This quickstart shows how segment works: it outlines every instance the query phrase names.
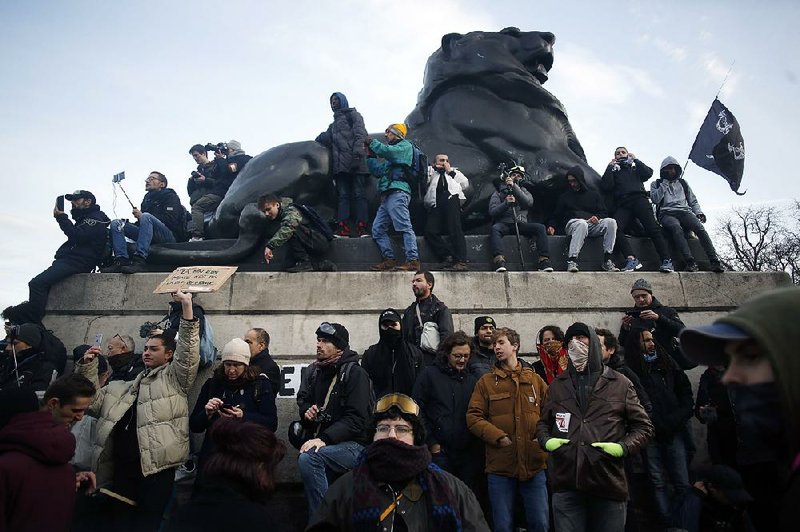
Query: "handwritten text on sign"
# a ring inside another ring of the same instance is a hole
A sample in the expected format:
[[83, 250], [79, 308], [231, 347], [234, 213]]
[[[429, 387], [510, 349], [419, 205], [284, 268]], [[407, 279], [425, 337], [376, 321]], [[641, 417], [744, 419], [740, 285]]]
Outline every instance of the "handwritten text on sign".
[[195, 293], [200, 292], [214, 292], [220, 289], [239, 267], [232, 266], [192, 266], [190, 267], [180, 267], [176, 269], [165, 278], [153, 292], [159, 294], [172, 293], [178, 290], [186, 291]]

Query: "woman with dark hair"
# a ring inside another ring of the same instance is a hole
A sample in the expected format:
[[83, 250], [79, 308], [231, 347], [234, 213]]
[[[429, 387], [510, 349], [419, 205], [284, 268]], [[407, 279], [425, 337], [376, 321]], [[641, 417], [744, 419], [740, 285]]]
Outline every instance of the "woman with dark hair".
[[[685, 445], [682, 435], [686, 423], [693, 415], [693, 401], [691, 385], [687, 377], [663, 348], [657, 344], [650, 329], [632, 328], [626, 339], [625, 358], [627, 364], [639, 377], [652, 405], [650, 416], [655, 432], [655, 438], [644, 448], [644, 459], [653, 489], [657, 508], [665, 526], [670, 526], [677, 502], [681, 501], [685, 492], [689, 489], [688, 464]], [[668, 482], [672, 484], [671, 497]]]
[[402, 394], [393, 393], [378, 399], [369, 429], [369, 436], [372, 442], [362, 453], [353, 469], [342, 476], [330, 487], [316, 512], [311, 518], [307, 531], [400, 530], [417, 531], [489, 531], [475, 495], [459, 480], [432, 463], [426, 440], [425, 428], [420, 418], [420, 408], [412, 398]]
[[555, 325], [547, 325], [538, 332], [537, 339], [537, 349], [539, 356], [539, 360], [533, 364], [533, 369], [548, 385], [567, 368], [568, 359], [567, 348], [563, 345], [564, 337], [564, 333], [561, 328]]
[[203, 490], [184, 507], [180, 509], [167, 526], [168, 531], [217, 532], [224, 530], [269, 530], [275, 528], [274, 520], [268, 512], [265, 504], [275, 489], [275, 470], [278, 463], [285, 457], [286, 449], [284, 443], [276, 438], [273, 432], [262, 425], [250, 422], [238, 422], [231, 417], [214, 423], [207, 438], [213, 440], [214, 451], [208, 456], [202, 470], [204, 482]]
[[[250, 353], [248, 344], [243, 339], [235, 338], [224, 346], [222, 353], [222, 363], [214, 372], [213, 376], [204, 384], [189, 420], [190, 429], [197, 433], [205, 431], [221, 420], [227, 419], [249, 421], [263, 426], [275, 432], [277, 425], [277, 413], [274, 393], [270, 380], [255, 366], [250, 366]], [[205, 437], [197, 462], [201, 467], [213, 449], [213, 439]]]

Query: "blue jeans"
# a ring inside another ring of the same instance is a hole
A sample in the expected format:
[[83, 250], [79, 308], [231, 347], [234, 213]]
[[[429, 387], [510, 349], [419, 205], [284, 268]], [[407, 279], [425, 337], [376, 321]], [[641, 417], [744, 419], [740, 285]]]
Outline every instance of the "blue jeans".
[[299, 454], [298, 464], [308, 504], [309, 520], [312, 517], [327, 492], [329, 485], [329, 475], [335, 478], [352, 469], [358, 456], [362, 451], [364, 447], [356, 442], [349, 441], [338, 444], [327, 445], [317, 450]]
[[522, 498], [526, 519], [528, 532], [547, 532], [549, 528], [549, 519], [548, 496], [545, 471], [541, 471], [528, 481], [521, 481], [512, 477], [507, 477], [495, 474], [488, 474], [488, 489], [492, 510], [494, 526], [494, 532], [510, 532], [514, 529], [514, 501], [518, 490]]
[[383, 198], [372, 226], [372, 236], [384, 259], [396, 259], [387, 233], [390, 221], [395, 230], [403, 235], [405, 253], [407, 262], [419, 259], [416, 238], [410, 219], [409, 205], [411, 196], [406, 192], [398, 190], [392, 190]]
[[126, 237], [136, 241], [136, 249], [135, 254], [143, 258], [147, 257], [152, 243], [170, 243], [175, 242], [175, 237], [165, 224], [151, 214], [142, 212], [138, 226], [122, 220], [114, 220], [111, 224], [111, 237], [114, 256], [120, 258], [128, 258], [127, 245], [125, 239]]
[[367, 201], [365, 195], [365, 191], [367, 183], [367, 175], [361, 174], [340, 173], [334, 176], [338, 197], [338, 221], [348, 221], [351, 216], [351, 199], [354, 200], [354, 221], [366, 223], [368, 217], [367, 206]]
[[553, 494], [552, 499], [555, 529], [559, 532], [619, 532], [625, 530], [626, 502], [601, 498], [578, 491], [566, 491]]
[[[644, 449], [644, 457], [649, 478], [653, 488], [656, 505], [660, 515], [665, 524], [669, 525], [676, 506], [676, 501], [680, 502], [689, 488], [688, 467], [686, 453], [686, 448], [682, 433], [678, 433], [667, 441], [652, 440]], [[668, 485], [668, 480], [672, 482], [672, 497], [669, 496]]]

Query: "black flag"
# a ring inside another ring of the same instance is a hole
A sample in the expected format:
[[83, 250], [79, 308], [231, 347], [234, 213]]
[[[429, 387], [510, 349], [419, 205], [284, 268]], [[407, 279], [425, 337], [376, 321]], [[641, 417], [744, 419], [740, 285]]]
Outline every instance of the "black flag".
[[738, 121], [734, 116], [719, 100], [715, 99], [698, 133], [689, 156], [694, 163], [703, 168], [719, 175], [726, 179], [729, 183], [731, 190], [740, 195], [745, 194], [738, 192], [743, 175], [745, 152], [745, 148]]

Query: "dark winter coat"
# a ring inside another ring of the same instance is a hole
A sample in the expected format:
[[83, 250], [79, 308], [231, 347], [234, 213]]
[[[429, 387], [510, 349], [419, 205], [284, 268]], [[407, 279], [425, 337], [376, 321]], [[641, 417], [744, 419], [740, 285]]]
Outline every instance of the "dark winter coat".
[[[632, 310], [651, 310], [660, 316], [657, 321], [634, 318], [630, 328], [644, 328], [652, 331], [655, 340], [675, 361], [682, 369], [691, 369], [697, 365], [687, 360], [680, 350], [677, 344], [677, 337], [685, 327], [677, 312], [673, 308], [662, 305], [657, 298], [653, 297], [651, 305], [644, 307], [633, 307]], [[622, 327], [618, 336], [620, 345], [626, 345], [629, 329]]]
[[365, 127], [363, 118], [355, 108], [348, 107], [348, 101], [342, 93], [333, 93], [339, 97], [341, 107], [333, 112], [335, 118], [326, 131], [318, 135], [315, 140], [331, 150], [330, 173], [334, 175], [341, 173], [367, 173], [365, 160], [364, 143], [368, 135]]
[[[437, 324], [441, 342], [454, 331], [452, 316], [448, 307], [433, 294], [431, 296], [422, 301], [419, 305], [420, 315], [422, 323], [433, 322]], [[402, 319], [402, 326], [403, 338], [419, 348], [422, 332], [422, 326], [417, 316], [416, 311], [418, 303], [415, 301], [404, 311]], [[434, 359], [434, 353], [424, 352], [425, 356], [424, 366], [430, 365]]]
[[366, 371], [371, 379], [375, 396], [379, 398], [386, 394], [396, 392], [410, 396], [423, 362], [423, 355], [422, 350], [402, 337], [402, 331], [398, 331], [398, 336], [393, 339], [389, 337], [389, 331], [384, 331], [379, 328], [380, 340], [365, 351], [360, 364]]
[[612, 164], [607, 167], [601, 179], [600, 188], [604, 191], [612, 194], [615, 202], [618, 206], [624, 203], [628, 200], [639, 196], [647, 198], [650, 196], [644, 189], [643, 183], [649, 180], [653, 174], [653, 170], [638, 159], [634, 159], [632, 164], [628, 163], [618, 164]]
[[70, 214], [74, 221], [74, 224], [65, 213], [58, 215], [56, 219], [61, 229], [67, 237], [67, 241], [58, 248], [55, 254], [55, 259], [64, 260], [90, 268], [95, 267], [105, 251], [110, 220], [100, 209], [96, 204], [84, 209], [72, 209]]
[[[505, 201], [506, 195], [502, 190], [507, 186], [504, 181], [495, 180], [496, 191], [490, 196], [488, 212], [492, 219], [492, 223], [502, 223], [513, 224], [515, 219], [512, 205]], [[516, 221], [520, 223], [526, 223], [528, 220], [528, 211], [533, 205], [533, 197], [529, 191], [515, 183], [511, 188], [512, 193], [517, 202], [513, 205], [516, 209]]]
[[496, 358], [492, 347], [482, 347], [476, 336], [473, 339], [472, 344], [473, 352], [468, 362], [468, 367], [471, 372], [475, 373], [479, 377], [491, 371], [491, 368], [496, 364]]
[[244, 153], [240, 149], [237, 153], [229, 154], [225, 160], [226, 167], [230, 177], [230, 183], [233, 183], [243, 169], [253, 157]]
[[145, 368], [141, 355], [131, 352], [127, 353], [121, 353], [107, 358], [112, 371], [109, 381], [121, 380], [126, 381], [132, 381], [138, 374], [142, 372]]
[[456, 449], [460, 450], [468, 448], [476, 439], [469, 430], [466, 423], [466, 414], [470, 399], [480, 376], [470, 372], [468, 366], [465, 371], [458, 371], [440, 357], [433, 365], [424, 368], [415, 384], [412, 396], [420, 407], [421, 417], [426, 429], [428, 447], [438, 443], [445, 449]]
[[70, 529], [75, 499], [75, 474], [69, 462], [75, 451], [75, 438], [63, 423], [56, 422], [51, 413], [38, 411], [18, 414], [11, 419], [0, 432], [0, 531], [65, 531]]
[[274, 392], [276, 396], [279, 393], [282, 382], [280, 368], [271, 356], [268, 348], [266, 348], [255, 356], [251, 358], [250, 363], [251, 366], [258, 366], [260, 370], [270, 380]]
[[648, 414], [652, 411], [652, 404], [646, 391], [642, 385], [641, 381], [636, 373], [631, 368], [626, 365], [622, 356], [617, 352], [610, 358], [606, 364], [609, 367], [628, 378], [632, 383], [636, 392], [640, 402]]
[[614, 458], [590, 444], [597, 442], [610, 442], [622, 444], [625, 455], [638, 453], [653, 436], [653, 427], [639, 400], [632, 382], [611, 368], [602, 366], [600, 346], [592, 330], [588, 367], [600, 369], [601, 373], [588, 394], [588, 401], [584, 409], [580, 405], [571, 363], [568, 371], [563, 372], [551, 382], [536, 432], [537, 437], [543, 448], [550, 438], [564, 438], [571, 441], [550, 453], [548, 464], [548, 476], [552, 492], [579, 491], [599, 498], [623, 501], [627, 500], [628, 491], [623, 458]]
[[313, 364], [301, 371], [301, 385], [297, 395], [300, 419], [311, 429], [317, 429], [317, 424], [304, 422], [304, 414], [312, 405], [316, 405], [321, 409], [332, 381], [338, 375], [339, 377], [331, 392], [327, 407], [324, 411], [325, 418], [319, 426], [316, 435], [328, 445], [351, 441], [367, 445], [366, 427], [370, 419], [371, 385], [369, 377], [366, 372], [358, 363], [358, 354], [348, 348], [334, 366], [319, 368]]
[[185, 506], [180, 507], [175, 516], [169, 519], [166, 530], [170, 532], [221, 532], [227, 530], [277, 530], [275, 518], [268, 510], [266, 505], [248, 498], [241, 487], [234, 482], [220, 479], [207, 479], [202, 491], [198, 492]]
[[193, 177], [189, 179], [187, 185], [187, 191], [190, 197], [197, 191], [204, 190], [206, 194], [211, 194], [217, 184], [217, 180], [223, 176], [227, 171], [224, 158], [219, 158], [197, 166], [197, 172], [201, 173], [206, 178], [202, 184], [197, 182]]
[[590, 189], [586, 184], [583, 170], [578, 166], [569, 169], [568, 174], [577, 178], [581, 190], [575, 191], [570, 188], [559, 197], [550, 219], [548, 220], [547, 225], [557, 228], [562, 233], [568, 221], [572, 219], [582, 219], [587, 220], [593, 216], [600, 218], [608, 218], [608, 212], [602, 197], [598, 191]]
[[141, 206], [141, 212], [150, 214], [166, 225], [178, 242], [184, 241], [186, 236], [186, 211], [182, 205], [177, 193], [171, 188], [166, 188], [156, 191], [148, 191], [143, 198]]
[[[54, 372], [57, 372], [57, 366], [44, 353], [32, 348], [16, 352], [17, 367], [15, 372], [14, 361], [10, 353], [3, 353], [0, 357], [0, 390], [16, 388], [28, 389], [39, 392], [43, 392], [47, 389], [53, 378]], [[20, 382], [17, 381], [17, 374], [19, 374]]]

